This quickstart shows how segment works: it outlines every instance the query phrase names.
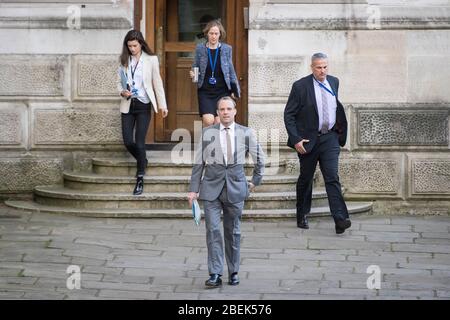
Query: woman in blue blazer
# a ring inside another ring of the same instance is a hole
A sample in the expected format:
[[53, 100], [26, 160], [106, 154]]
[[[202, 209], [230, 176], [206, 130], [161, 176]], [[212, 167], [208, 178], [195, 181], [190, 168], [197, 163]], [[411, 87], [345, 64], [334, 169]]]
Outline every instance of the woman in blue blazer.
[[[203, 31], [207, 40], [206, 43], [198, 44], [195, 51], [195, 57], [192, 67], [199, 67], [199, 73], [197, 85], [198, 89], [198, 95], [199, 113], [202, 118], [203, 126], [206, 127], [219, 122], [218, 116], [216, 112], [217, 106], [217, 101], [224, 96], [232, 96], [234, 99], [240, 97], [240, 88], [232, 60], [232, 46], [219, 41], [224, 39], [226, 35], [224, 28], [219, 20], [213, 20], [208, 23]], [[194, 78], [194, 73], [191, 69], [190, 74], [191, 78]]]

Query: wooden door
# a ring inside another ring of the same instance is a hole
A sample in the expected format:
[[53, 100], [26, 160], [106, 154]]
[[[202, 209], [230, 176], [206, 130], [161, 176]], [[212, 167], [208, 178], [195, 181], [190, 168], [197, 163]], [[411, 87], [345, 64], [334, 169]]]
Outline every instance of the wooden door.
[[[194, 121], [201, 121], [198, 112], [197, 89], [196, 84], [192, 83], [189, 74], [196, 44], [204, 40], [198, 38], [201, 33], [201, 21], [208, 15], [221, 20], [227, 32], [225, 42], [233, 46], [233, 61], [242, 91], [242, 96], [238, 103], [237, 122], [246, 125], [247, 121], [248, 86], [247, 82], [248, 62], [247, 31], [244, 27], [244, 7], [248, 7], [248, 0], [217, 1], [207, 0], [154, 0], [147, 2], [146, 36], [151, 47], [152, 46], [159, 57], [169, 111], [169, 115], [165, 120], [159, 115], [155, 117], [147, 138], [147, 142], [166, 142], [171, 141], [172, 132], [177, 129], [182, 128], [189, 130], [193, 138]], [[150, 8], [154, 8], [153, 13]]]

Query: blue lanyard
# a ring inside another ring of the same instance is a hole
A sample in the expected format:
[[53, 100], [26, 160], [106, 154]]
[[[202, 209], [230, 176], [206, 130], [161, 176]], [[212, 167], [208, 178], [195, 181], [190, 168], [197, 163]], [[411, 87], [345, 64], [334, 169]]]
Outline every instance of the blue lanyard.
[[134, 70], [133, 70], [131, 62], [132, 62], [131, 56], [130, 59], [130, 69], [132, 77], [133, 83], [134, 86], [134, 76], [139, 63], [139, 59], [137, 62], [135, 66]]
[[214, 77], [215, 65], [216, 67], [217, 60], [219, 48], [218, 46], [215, 53], [214, 63], [213, 64], [212, 57], [209, 46], [208, 48], [207, 46], [208, 55], [210, 62], [212, 70], [212, 74], [211, 77]]
[[335, 93], [329, 89], [323, 84], [320, 82], [314, 77], [313, 77], [314, 79], [319, 85], [321, 87], [331, 94], [333, 96], [335, 96]]

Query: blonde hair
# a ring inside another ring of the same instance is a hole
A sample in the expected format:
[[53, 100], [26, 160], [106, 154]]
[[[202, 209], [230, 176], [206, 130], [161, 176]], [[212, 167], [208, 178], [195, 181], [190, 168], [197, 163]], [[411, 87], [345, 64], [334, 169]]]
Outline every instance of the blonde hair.
[[209, 30], [213, 27], [218, 27], [220, 34], [219, 40], [221, 40], [225, 39], [226, 35], [226, 32], [223, 26], [219, 20], [213, 20], [209, 22], [208, 22], [203, 31], [205, 38], [208, 39], [208, 34]]

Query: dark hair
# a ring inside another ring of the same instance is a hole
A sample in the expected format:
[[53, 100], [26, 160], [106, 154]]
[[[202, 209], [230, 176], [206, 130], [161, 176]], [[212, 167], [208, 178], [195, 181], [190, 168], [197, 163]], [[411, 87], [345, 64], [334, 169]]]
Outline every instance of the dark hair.
[[133, 29], [128, 32], [125, 37], [123, 41], [122, 53], [121, 53], [120, 57], [120, 61], [121, 65], [127, 67], [131, 53], [129, 51], [128, 46], [128, 42], [134, 40], [138, 41], [142, 48], [143, 49], [141, 50], [150, 55], [154, 55], [154, 54], [149, 47], [144, 38], [141, 32]]
[[220, 98], [217, 102], [217, 111], [219, 108], [219, 106], [222, 101], [231, 101], [235, 109], [236, 107], [236, 103], [234, 99], [230, 96], [224, 96]]
[[208, 34], [209, 30], [213, 27], [218, 27], [220, 34], [219, 40], [221, 40], [225, 39], [226, 35], [226, 32], [223, 26], [219, 20], [213, 20], [209, 22], [208, 22], [203, 31], [205, 38], [208, 39]]

